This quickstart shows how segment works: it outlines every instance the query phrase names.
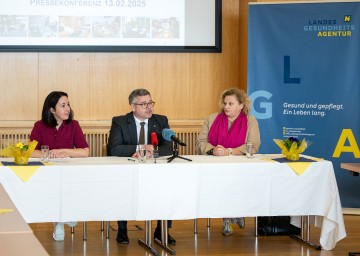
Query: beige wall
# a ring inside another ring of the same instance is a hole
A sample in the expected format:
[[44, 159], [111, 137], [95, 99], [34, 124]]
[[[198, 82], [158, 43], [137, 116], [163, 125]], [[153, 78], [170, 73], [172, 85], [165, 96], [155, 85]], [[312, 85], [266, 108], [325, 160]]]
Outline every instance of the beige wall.
[[247, 72], [247, 20], [248, 0], [223, 0], [222, 53], [66, 53], [48, 53], [44, 52], [22, 53], [0, 53], [0, 129], [9, 129], [9, 127], [22, 127], [29, 130], [35, 121], [40, 118], [43, 101], [49, 92], [56, 90], [61, 90], [67, 92], [77, 120], [79, 120], [84, 128], [96, 126], [108, 127], [113, 116], [123, 114], [130, 110], [127, 100], [129, 94], [134, 88], [144, 87], [149, 89], [155, 102], [155, 112], [167, 115], [172, 126], [199, 126], [205, 117], [218, 109], [218, 97], [223, 90], [229, 87], [238, 87], [246, 90]]

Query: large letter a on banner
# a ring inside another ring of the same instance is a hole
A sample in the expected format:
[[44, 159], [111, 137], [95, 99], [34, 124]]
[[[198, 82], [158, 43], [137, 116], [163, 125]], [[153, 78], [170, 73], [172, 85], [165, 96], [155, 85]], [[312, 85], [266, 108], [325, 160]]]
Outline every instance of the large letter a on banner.
[[[338, 158], [342, 152], [351, 152], [353, 153], [355, 158], [360, 158], [360, 151], [356, 141], [353, 133], [351, 129], [343, 129], [342, 133], [341, 134], [336, 147], [334, 151], [333, 156], [334, 158]], [[346, 139], [348, 139], [349, 143], [349, 146], [345, 146]]]

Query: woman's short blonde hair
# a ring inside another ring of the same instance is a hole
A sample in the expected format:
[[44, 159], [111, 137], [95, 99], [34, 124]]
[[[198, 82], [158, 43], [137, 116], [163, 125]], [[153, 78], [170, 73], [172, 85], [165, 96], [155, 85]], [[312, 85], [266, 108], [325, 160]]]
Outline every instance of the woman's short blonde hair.
[[220, 104], [220, 111], [223, 112], [224, 106], [224, 100], [226, 96], [235, 96], [235, 97], [239, 103], [240, 104], [244, 104], [242, 111], [245, 115], [249, 115], [250, 114], [251, 102], [250, 98], [248, 96], [243, 90], [236, 88], [231, 88], [224, 91], [221, 96], [219, 104]]

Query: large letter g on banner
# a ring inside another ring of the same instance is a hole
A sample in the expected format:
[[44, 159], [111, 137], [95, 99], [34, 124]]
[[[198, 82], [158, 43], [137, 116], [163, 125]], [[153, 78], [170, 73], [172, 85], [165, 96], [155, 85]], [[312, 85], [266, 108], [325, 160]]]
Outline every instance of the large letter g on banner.
[[[269, 100], [272, 96], [272, 94], [266, 91], [255, 91], [249, 96], [252, 102], [252, 109], [251, 114], [255, 116], [258, 119], [268, 119], [272, 117], [272, 104], [270, 101], [264, 102], [259, 102], [261, 103], [255, 105], [256, 100], [261, 97], [266, 99]], [[261, 110], [262, 109], [265, 111], [259, 112], [255, 108], [255, 106], [259, 106]]]

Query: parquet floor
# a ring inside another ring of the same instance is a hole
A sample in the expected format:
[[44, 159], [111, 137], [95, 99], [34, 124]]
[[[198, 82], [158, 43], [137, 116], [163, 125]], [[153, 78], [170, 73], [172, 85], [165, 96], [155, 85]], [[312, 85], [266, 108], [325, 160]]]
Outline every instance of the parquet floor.
[[[211, 228], [207, 228], [206, 219], [198, 219], [198, 234], [194, 235], [194, 221], [190, 220], [174, 221], [170, 234], [177, 240], [177, 244], [171, 247], [176, 251], [176, 255], [198, 255], [204, 256], [210, 255], [214, 256], [227, 255], [275, 255], [296, 256], [300, 255], [309, 256], [321, 255], [322, 256], [343, 256], [348, 255], [349, 251], [360, 251], [360, 216], [352, 215], [344, 215], [347, 237], [338, 243], [332, 251], [316, 250], [298, 241], [285, 236], [275, 237], [254, 237], [254, 218], [246, 218], [246, 226], [243, 230], [234, 225], [234, 235], [226, 237], [221, 234], [222, 219], [211, 219]], [[110, 240], [106, 239], [105, 232], [101, 232], [100, 227], [100, 222], [87, 222], [87, 241], [83, 242], [83, 232], [81, 221], [75, 229], [75, 233], [71, 235], [70, 228], [66, 227], [66, 233], [65, 240], [61, 242], [54, 241], [52, 237], [53, 227], [53, 223], [48, 223], [30, 224], [35, 234], [46, 250], [51, 255], [84, 255], [88, 256], [107, 255], [153, 255], [138, 244], [138, 238], [144, 238], [144, 230], [139, 230], [136, 226], [144, 228], [144, 222], [136, 222], [132, 221], [128, 223], [130, 244], [126, 245], [118, 244], [115, 239], [117, 226], [115, 222], [111, 222], [112, 229], [110, 235]], [[312, 228], [312, 242], [318, 243], [320, 228]], [[161, 256], [171, 255], [155, 243], [153, 245]], [[153, 227], [157, 224], [153, 221]]]

